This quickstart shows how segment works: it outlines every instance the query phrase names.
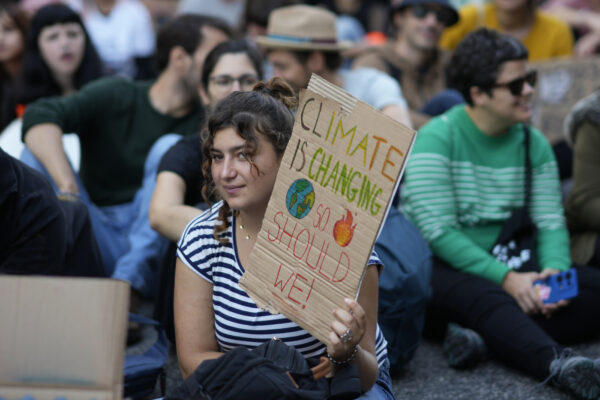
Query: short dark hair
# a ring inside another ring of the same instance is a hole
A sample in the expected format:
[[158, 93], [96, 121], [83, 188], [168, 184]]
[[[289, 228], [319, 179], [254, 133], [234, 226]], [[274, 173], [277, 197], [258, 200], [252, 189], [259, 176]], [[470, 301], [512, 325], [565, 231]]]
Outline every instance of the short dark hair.
[[461, 93], [467, 103], [473, 106], [473, 101], [470, 95], [470, 87], [478, 87], [490, 94], [493, 86], [499, 74], [501, 65], [505, 62], [516, 60], [528, 60], [528, 50], [521, 42], [514, 38], [486, 28], [480, 28], [467, 36], [461, 41], [452, 56], [446, 69], [447, 84]]
[[232, 36], [232, 30], [224, 20], [217, 18], [203, 15], [191, 14], [183, 14], [165, 23], [158, 32], [157, 36], [155, 58], [155, 64], [157, 72], [160, 73], [167, 67], [171, 50], [175, 47], [180, 46], [190, 55], [194, 53], [198, 47], [203, 43], [204, 39], [202, 31], [202, 27], [210, 27], [219, 30], [229, 38]]
[[317, 52], [322, 52], [325, 58], [325, 63], [328, 70], [332, 71], [336, 71], [342, 66], [343, 59], [339, 51], [331, 51], [311, 50], [307, 50], [297, 51], [299, 50], [286, 49], [291, 52], [298, 61], [301, 64], [305, 65], [308, 59], [312, 53]]
[[256, 47], [245, 40], [230, 40], [219, 44], [208, 54], [203, 65], [202, 76], [201, 80], [203, 86], [207, 91], [209, 78], [215, 66], [223, 55], [237, 53], [245, 53], [252, 64], [257, 74], [259, 80], [263, 79], [262, 63], [263, 59], [261, 54]]
[[85, 40], [83, 57], [73, 77], [73, 83], [76, 89], [80, 89], [84, 85], [102, 75], [102, 62], [78, 13], [66, 5], [59, 3], [52, 3], [38, 9], [30, 21], [26, 39], [20, 76], [17, 87], [17, 101], [22, 104], [27, 104], [43, 97], [61, 95], [61, 89], [54, 77], [49, 67], [42, 57], [38, 42], [39, 37], [44, 28], [57, 24], [76, 23], [81, 27]]

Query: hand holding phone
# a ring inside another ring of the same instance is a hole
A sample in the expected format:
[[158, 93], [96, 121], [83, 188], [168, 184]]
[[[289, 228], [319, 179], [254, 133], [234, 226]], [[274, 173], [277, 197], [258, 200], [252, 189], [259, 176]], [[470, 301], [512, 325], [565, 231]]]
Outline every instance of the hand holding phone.
[[577, 271], [571, 267], [571, 269], [552, 275], [543, 280], [538, 280], [534, 282], [534, 288], [542, 300], [542, 302], [546, 304], [558, 302], [560, 300], [572, 299], [578, 295], [578, 288]]

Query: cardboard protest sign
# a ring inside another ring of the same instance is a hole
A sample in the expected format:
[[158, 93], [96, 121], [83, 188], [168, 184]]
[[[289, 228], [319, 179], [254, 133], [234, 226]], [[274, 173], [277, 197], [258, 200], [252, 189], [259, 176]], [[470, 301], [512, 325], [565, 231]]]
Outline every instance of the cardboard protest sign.
[[345, 306], [343, 298], [356, 298], [373, 246], [400, 177], [415, 136], [415, 132], [313, 74], [308, 89], [301, 94], [292, 136], [283, 157], [274, 188], [251, 258], [240, 284], [259, 306], [274, 313], [279, 312], [298, 324], [322, 342], [327, 343], [334, 309]]
[[119, 400], [123, 398], [123, 372], [129, 304], [130, 287], [128, 283], [114, 279], [28, 276], [8, 276], [0, 276], [0, 291], [2, 298], [0, 307], [0, 398], [6, 400], [30, 399], [45, 400], [63, 399], [68, 400]]
[[583, 59], [561, 59], [537, 63], [532, 65], [538, 72], [538, 86], [533, 99], [533, 125], [544, 133], [550, 142], [554, 144], [564, 139], [563, 128], [564, 119], [577, 101], [589, 95], [596, 89], [600, 87], [600, 56]]

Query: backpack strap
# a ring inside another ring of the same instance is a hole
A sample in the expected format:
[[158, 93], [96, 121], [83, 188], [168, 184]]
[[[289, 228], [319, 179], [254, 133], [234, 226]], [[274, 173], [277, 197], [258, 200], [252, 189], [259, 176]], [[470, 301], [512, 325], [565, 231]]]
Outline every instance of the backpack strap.
[[528, 210], [531, 202], [532, 190], [532, 168], [530, 154], [530, 130], [528, 125], [524, 124], [524, 135], [525, 157], [525, 206]]
[[321, 356], [319, 360], [321, 362], [315, 366], [311, 368], [315, 381], [316, 380], [320, 379], [330, 374], [333, 370], [332, 365], [330, 361], [327, 357], [323, 356]]

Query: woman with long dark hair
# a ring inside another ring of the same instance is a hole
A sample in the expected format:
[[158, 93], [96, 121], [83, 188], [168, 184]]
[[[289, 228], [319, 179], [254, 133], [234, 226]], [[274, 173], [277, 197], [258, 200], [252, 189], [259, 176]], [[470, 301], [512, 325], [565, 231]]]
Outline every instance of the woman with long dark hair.
[[87, 83], [101, 76], [102, 64], [79, 15], [66, 5], [57, 3], [44, 6], [37, 11], [31, 20], [27, 36], [18, 88], [17, 100], [24, 105], [43, 97], [65, 95], [75, 92]]
[[4, 5], [0, 4], [0, 132], [16, 117], [16, 105], [14, 97], [14, 84], [21, 69], [22, 58], [24, 49], [25, 38], [27, 27], [27, 21], [25, 13], [16, 5]]
[[[15, 88], [14, 97], [17, 109], [17, 117], [21, 116], [26, 106], [39, 99], [52, 96], [64, 96], [75, 92], [89, 82], [100, 77], [102, 72], [102, 63], [78, 14], [66, 5], [58, 3], [53, 3], [40, 8], [31, 19], [27, 33], [21, 69]], [[10, 132], [6, 132], [0, 143], [10, 155], [19, 157], [23, 148], [20, 132], [21, 123], [17, 123]], [[80, 156], [79, 138], [75, 135], [67, 134], [63, 138], [64, 147], [74, 168], [78, 171]]]

